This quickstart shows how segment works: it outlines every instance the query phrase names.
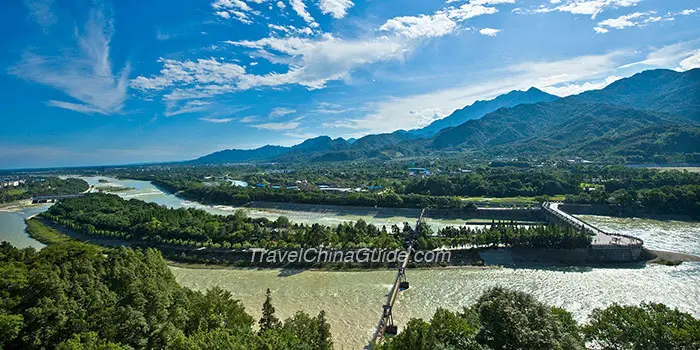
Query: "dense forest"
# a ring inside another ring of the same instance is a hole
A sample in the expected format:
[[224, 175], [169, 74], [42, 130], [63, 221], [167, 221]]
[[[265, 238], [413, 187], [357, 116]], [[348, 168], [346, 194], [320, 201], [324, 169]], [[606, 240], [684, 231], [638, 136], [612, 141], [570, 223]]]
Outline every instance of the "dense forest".
[[563, 309], [546, 305], [528, 294], [494, 287], [483, 294], [473, 306], [465, 307], [460, 313], [439, 308], [428, 322], [421, 319], [411, 319], [399, 334], [375, 348], [379, 350], [402, 350], [463, 349], [476, 350], [499, 349], [586, 349], [586, 344], [597, 349], [650, 349], [685, 350], [700, 348], [700, 320], [687, 313], [669, 308], [662, 304], [642, 304], [638, 306], [623, 306], [614, 304], [604, 309], [594, 309], [585, 325], [575, 322], [572, 314]]
[[57, 177], [29, 177], [21, 179], [25, 181], [17, 186], [8, 186], [0, 188], [0, 203], [24, 199], [28, 199], [34, 196], [57, 195], [75, 194], [83, 192], [87, 190], [89, 186], [85, 180], [73, 178], [61, 179]]
[[282, 322], [276, 318], [269, 291], [258, 327], [239, 301], [232, 299], [230, 292], [215, 288], [202, 293], [179, 286], [160, 254], [154, 250], [134, 250], [125, 248], [105, 250], [79, 243], [69, 243], [50, 245], [38, 252], [30, 248], [20, 250], [3, 241], [0, 245], [0, 349], [58, 349], [62, 350], [127, 349], [175, 349], [179, 350], [258, 349], [332, 349], [330, 329], [324, 311], [313, 317], [301, 312]]
[[212, 215], [202, 210], [189, 208], [173, 209], [133, 199], [127, 201], [115, 195], [99, 194], [89, 194], [82, 197], [65, 200], [51, 207], [42, 217], [85, 234], [122, 239], [140, 242], [160, 243], [198, 247], [227, 248], [291, 248], [308, 247], [357, 248], [361, 247], [395, 249], [403, 247], [406, 242], [414, 240], [418, 248], [431, 249], [446, 246], [474, 246], [478, 247], [503, 246], [545, 248], [575, 248], [588, 246], [592, 239], [587, 233], [554, 226], [517, 227], [509, 224], [495, 224], [484, 229], [446, 227], [434, 233], [426, 223], [419, 226], [417, 232], [406, 222], [402, 228], [394, 224], [391, 228], [378, 227], [360, 220], [353, 223], [342, 223], [336, 226], [328, 226], [317, 224], [307, 225], [290, 222], [285, 216], [274, 221], [264, 218], [249, 218], [240, 210], [229, 216]]

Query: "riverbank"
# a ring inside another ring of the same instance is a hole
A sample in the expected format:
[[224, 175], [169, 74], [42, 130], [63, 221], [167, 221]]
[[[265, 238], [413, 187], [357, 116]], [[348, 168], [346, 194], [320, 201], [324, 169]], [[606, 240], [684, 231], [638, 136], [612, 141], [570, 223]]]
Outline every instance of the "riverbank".
[[0, 203], [0, 212], [15, 212], [20, 211], [26, 208], [37, 207], [41, 206], [41, 204], [33, 204], [31, 199], [23, 199], [5, 203]]

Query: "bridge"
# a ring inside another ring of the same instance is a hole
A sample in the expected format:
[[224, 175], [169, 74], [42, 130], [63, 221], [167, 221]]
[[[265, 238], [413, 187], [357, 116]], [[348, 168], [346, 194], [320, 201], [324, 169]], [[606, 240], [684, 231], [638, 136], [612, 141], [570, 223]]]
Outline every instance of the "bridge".
[[[373, 344], [384, 339], [385, 336], [389, 336], [397, 334], [397, 327], [394, 323], [393, 316], [393, 307], [400, 290], [408, 289], [409, 285], [406, 279], [406, 268], [414, 249], [413, 246], [415, 245], [416, 237], [407, 237], [406, 244], [406, 251], [407, 253], [404, 260], [398, 269], [396, 277], [390, 292], [387, 294], [387, 298], [382, 310], [382, 314], [375, 331], [370, 344]], [[425, 211], [423, 208], [416, 223], [415, 232], [417, 233]]]
[[75, 198], [83, 196], [84, 194], [80, 193], [82, 194], [59, 195], [36, 196], [35, 196], [31, 198], [33, 204], [34, 203], [54, 203], [61, 200], [71, 198]]
[[561, 202], [543, 202], [542, 208], [550, 221], [579, 230], [583, 230], [595, 236], [592, 242], [592, 246], [597, 247], [605, 246], [628, 247], [641, 247], [644, 242], [640, 239], [629, 235], [606, 232], [590, 224], [563, 211], [560, 207]]

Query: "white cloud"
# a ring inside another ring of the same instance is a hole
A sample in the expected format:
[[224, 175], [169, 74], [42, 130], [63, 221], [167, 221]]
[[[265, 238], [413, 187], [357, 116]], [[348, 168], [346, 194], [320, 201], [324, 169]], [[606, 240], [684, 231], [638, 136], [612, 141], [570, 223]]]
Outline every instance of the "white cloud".
[[480, 34], [487, 36], [495, 37], [501, 30], [499, 29], [488, 28], [484, 28], [479, 31]]
[[296, 110], [282, 107], [277, 107], [272, 110], [269, 114], [269, 118], [273, 119], [288, 115], [296, 112]]
[[89, 114], [98, 113], [102, 113], [100, 109], [98, 108], [83, 104], [79, 104], [62, 101], [50, 100], [46, 102], [47, 105], [60, 108], [71, 110], [82, 113]]
[[[214, 11], [215, 15], [224, 19], [234, 19], [245, 24], [252, 24], [253, 22], [249, 15], [259, 15], [260, 12], [252, 8], [245, 2], [241, 0], [217, 0], [210, 4]], [[252, 1], [257, 4], [261, 4], [263, 1]]]
[[213, 58], [194, 61], [180, 61], [162, 58], [158, 61], [164, 63], [159, 75], [148, 78], [139, 75], [130, 82], [132, 87], [143, 91], [156, 90], [161, 90], [168, 87], [196, 87], [189, 94], [185, 91], [177, 89], [166, 95], [166, 99], [201, 98], [235, 90], [234, 84], [239, 83], [245, 75], [245, 68], [237, 64], [220, 62]]
[[439, 10], [431, 15], [403, 16], [390, 19], [378, 29], [381, 31], [385, 31], [394, 33], [410, 39], [422, 38], [439, 37], [449, 34], [459, 29], [458, 24], [474, 17], [497, 13], [498, 9], [486, 5], [491, 5], [507, 3], [514, 3], [510, 0], [479, 0], [464, 4], [458, 7], [454, 7], [450, 6]]
[[597, 90], [601, 89], [614, 82], [622, 78], [618, 76], [609, 76], [603, 80], [587, 81], [583, 83], [572, 83], [554, 86], [543, 87], [542, 90], [548, 93], [562, 97], [578, 94], [586, 91], [593, 90]]
[[605, 20], [598, 23], [598, 27], [606, 27], [618, 29], [622, 29], [628, 27], [636, 26], [640, 24], [637, 20], [649, 14], [650, 13], [646, 13], [636, 12], [631, 14]]
[[344, 18], [348, 10], [355, 5], [351, 0], [320, 0], [318, 5], [321, 10], [323, 14], [331, 14], [331, 16], [337, 19]]
[[679, 68], [683, 71], [692, 69], [696, 68], [700, 68], [700, 49], [692, 52], [692, 54], [688, 57], [679, 62]]
[[307, 10], [303, 0], [289, 0], [290, 5], [291, 5], [293, 10], [312, 27], [318, 27], [318, 25], [310, 14]]
[[593, 20], [606, 9], [611, 8], [635, 7], [642, 0], [562, 0], [564, 1], [550, 2], [555, 7], [549, 7], [545, 4], [533, 9], [516, 11], [519, 13], [528, 14], [533, 13], [564, 12], [581, 15], [590, 15]]
[[312, 39], [293, 37], [282, 38], [270, 37], [254, 41], [227, 42], [230, 44], [254, 49], [264, 58], [274, 63], [288, 64], [289, 70], [284, 73], [272, 73], [262, 76], [247, 76], [241, 88], [247, 88], [259, 86], [277, 86], [291, 84], [298, 84], [311, 89], [324, 88], [327, 82], [346, 78], [350, 71], [358, 67], [377, 62], [401, 59], [407, 49], [402, 42], [394, 38], [382, 37], [374, 39], [349, 41], [334, 37], [330, 34], [325, 34], [320, 37]]
[[286, 6], [282, 1], [278, 1], [276, 4], [278, 8], [282, 10], [286, 8]]
[[490, 7], [484, 6], [480, 4], [470, 3], [465, 4], [457, 8], [449, 8], [445, 10], [445, 11], [450, 18], [456, 21], [463, 21], [475, 17], [483, 15], [493, 14], [499, 11], [494, 7]]
[[607, 19], [598, 23], [598, 24], [594, 29], [596, 32], [601, 34], [608, 33], [610, 28], [618, 29], [618, 30], [631, 27], [639, 27], [647, 25], [647, 24], [662, 21], [672, 21], [676, 19], [673, 16], [677, 14], [669, 13], [662, 16], [653, 16], [657, 13], [654, 11], [649, 11], [647, 12], [637, 12], [615, 18]]
[[91, 10], [88, 20], [83, 29], [76, 32], [77, 44], [76, 48], [62, 50], [63, 56], [45, 57], [27, 51], [20, 62], [8, 71], [22, 78], [60, 90], [80, 103], [53, 100], [46, 103], [52, 106], [73, 110], [84, 113], [112, 114], [121, 112], [127, 97], [128, 77], [130, 69], [128, 64], [117, 74], [113, 74], [110, 56], [110, 44], [114, 29], [112, 21], [104, 16], [101, 10]]
[[290, 122], [268, 123], [259, 124], [251, 125], [254, 127], [260, 129], [277, 131], [284, 130], [290, 130], [298, 128], [300, 124], [298, 121], [290, 121]]
[[258, 117], [256, 116], [247, 116], [240, 119], [239, 122], [244, 123], [250, 123], [254, 122], [258, 120]]
[[244, 11], [252, 11], [252, 8], [247, 4], [241, 0], [216, 0], [210, 5], [215, 9], [228, 9], [237, 8]]
[[182, 106], [178, 105], [176, 101], [169, 101], [166, 105], [166, 110], [164, 116], [168, 117], [173, 116], [189, 113], [201, 112], [207, 110], [210, 103], [208, 102], [197, 100], [186, 101]]
[[457, 23], [451, 19], [444, 13], [438, 13], [433, 15], [407, 16], [392, 18], [378, 29], [382, 31], [391, 31], [409, 38], [434, 37], [438, 37], [443, 36], [452, 32], [457, 28]]
[[54, 0], [23, 0], [24, 4], [29, 9], [30, 15], [37, 23], [41, 27], [44, 32], [47, 32], [50, 27], [57, 22], [57, 18], [53, 12], [52, 8], [54, 5]]
[[644, 60], [639, 61], [623, 65], [618, 68], [623, 69], [638, 66], [644, 66], [657, 68], [678, 69], [683, 69], [680, 65], [681, 62], [689, 58], [695, 54], [699, 48], [700, 44], [700, 40], [695, 40], [682, 42], [653, 49], [652, 51], [648, 53]]
[[230, 122], [234, 120], [234, 118], [217, 118], [205, 117], [201, 117], [203, 118], [199, 118], [199, 120], [212, 123], [226, 123]]

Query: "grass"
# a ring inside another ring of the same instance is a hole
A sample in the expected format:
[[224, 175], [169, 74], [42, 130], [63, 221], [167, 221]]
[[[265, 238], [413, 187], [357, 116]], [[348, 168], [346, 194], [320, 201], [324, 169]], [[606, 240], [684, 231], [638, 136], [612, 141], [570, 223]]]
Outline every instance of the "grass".
[[87, 243], [76, 240], [48, 225], [39, 218], [33, 218], [26, 221], [27, 228], [26, 229], [27, 233], [33, 238], [42, 243], [48, 245], [71, 244], [77, 244], [86, 245], [102, 250], [103, 248], [99, 245]]
[[43, 243], [48, 245], [53, 244], [58, 244], [71, 242], [75, 242], [77, 241], [46, 225], [38, 219], [33, 218], [26, 221], [27, 226], [26, 230], [31, 237]]

